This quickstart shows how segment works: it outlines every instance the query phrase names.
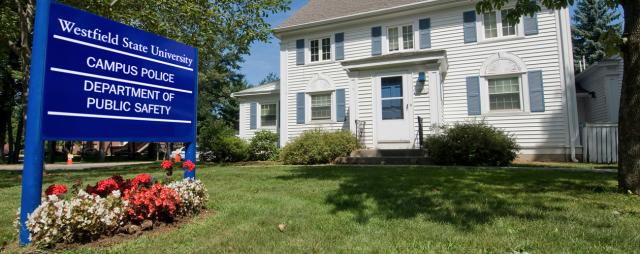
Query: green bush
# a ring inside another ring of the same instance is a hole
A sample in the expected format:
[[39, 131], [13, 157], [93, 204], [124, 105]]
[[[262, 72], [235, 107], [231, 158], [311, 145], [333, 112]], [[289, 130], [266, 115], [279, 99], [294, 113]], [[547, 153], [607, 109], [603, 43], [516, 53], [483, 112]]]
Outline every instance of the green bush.
[[278, 145], [279, 138], [277, 134], [267, 130], [262, 130], [255, 133], [253, 137], [250, 141], [250, 157], [252, 160], [263, 161], [272, 160], [276, 160], [280, 151], [279, 144]]
[[330, 163], [338, 157], [347, 156], [354, 150], [358, 148], [357, 140], [351, 132], [345, 131], [330, 132], [319, 130], [304, 131], [305, 132], [285, 146], [281, 152], [280, 159], [286, 164], [295, 164], [299, 165], [318, 164]]
[[244, 161], [249, 158], [249, 147], [246, 141], [238, 137], [234, 136], [229, 136], [222, 138], [220, 146], [223, 148], [217, 151], [217, 154], [214, 154], [218, 161], [225, 162], [235, 162]]
[[513, 136], [483, 122], [474, 122], [470, 123], [458, 123], [449, 128], [445, 128], [442, 134], [428, 137], [425, 142], [425, 148], [430, 159], [437, 164], [453, 165], [486, 166], [502, 166], [509, 165], [516, 158], [519, 148]]
[[202, 124], [198, 132], [198, 144], [202, 159], [206, 161], [223, 162], [234, 162], [247, 160], [249, 156], [249, 148], [247, 142], [235, 136], [235, 130], [222, 121], [215, 119], [209, 119], [200, 123]]

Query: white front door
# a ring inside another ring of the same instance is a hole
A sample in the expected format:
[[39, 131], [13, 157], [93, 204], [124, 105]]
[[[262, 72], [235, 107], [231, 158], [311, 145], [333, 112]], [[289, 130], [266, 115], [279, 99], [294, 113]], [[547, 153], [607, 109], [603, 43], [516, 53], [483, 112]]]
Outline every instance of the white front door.
[[408, 149], [413, 147], [412, 143], [413, 135], [412, 119], [413, 113], [411, 107], [411, 88], [408, 75], [393, 75], [389, 76], [382, 76], [377, 78], [375, 83], [376, 105], [377, 109], [376, 124], [377, 147], [384, 149]]

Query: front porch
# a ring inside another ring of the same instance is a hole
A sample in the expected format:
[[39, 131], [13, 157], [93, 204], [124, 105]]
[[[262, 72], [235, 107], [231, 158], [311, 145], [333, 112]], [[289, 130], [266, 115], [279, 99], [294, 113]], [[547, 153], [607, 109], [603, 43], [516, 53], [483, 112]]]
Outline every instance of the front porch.
[[435, 131], [436, 127], [442, 124], [443, 102], [443, 90], [442, 83], [448, 67], [446, 54], [445, 50], [425, 50], [412, 52], [403, 52], [342, 62], [342, 66], [347, 70], [352, 81], [350, 108], [350, 118], [354, 119], [350, 128], [358, 137], [362, 145], [367, 148], [387, 150], [392, 149], [420, 149], [420, 137]]

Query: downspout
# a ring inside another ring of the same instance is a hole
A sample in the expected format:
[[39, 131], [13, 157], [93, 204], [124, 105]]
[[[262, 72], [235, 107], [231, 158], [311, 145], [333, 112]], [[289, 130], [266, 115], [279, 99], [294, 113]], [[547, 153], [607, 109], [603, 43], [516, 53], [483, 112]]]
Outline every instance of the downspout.
[[557, 12], [560, 23], [559, 29], [561, 48], [562, 66], [561, 71], [565, 86], [569, 131], [569, 141], [571, 156], [571, 161], [575, 162], [579, 162], [576, 157], [576, 142], [579, 137], [579, 129], [575, 86], [574, 61], [572, 56], [573, 50], [571, 35], [571, 31], [569, 21], [569, 12], [567, 8], [563, 8]]

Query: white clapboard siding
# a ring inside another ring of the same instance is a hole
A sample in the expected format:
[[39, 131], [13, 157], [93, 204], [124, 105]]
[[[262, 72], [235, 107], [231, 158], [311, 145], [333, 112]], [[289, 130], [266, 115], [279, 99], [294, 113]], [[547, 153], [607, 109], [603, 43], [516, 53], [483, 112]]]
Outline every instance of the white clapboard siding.
[[[260, 96], [252, 96], [244, 97], [239, 99], [239, 131], [238, 136], [246, 140], [250, 140], [254, 135], [255, 132], [262, 130], [268, 130], [276, 133], [278, 128], [274, 127], [250, 129], [250, 103], [258, 103], [258, 108], [261, 103], [277, 103], [279, 99], [277, 95], [262, 95]], [[257, 115], [258, 119], [257, 120], [259, 125], [260, 119], [260, 115]]]
[[[349, 121], [360, 120], [366, 121], [364, 141], [368, 147], [374, 145], [374, 117], [371, 74], [365, 72], [349, 73], [336, 61], [317, 64], [309, 63], [307, 57], [305, 65], [296, 65], [296, 39], [312, 39], [331, 36], [333, 41], [333, 34], [343, 32], [345, 36], [344, 49], [345, 60], [361, 59], [371, 57], [371, 27], [382, 26], [384, 31], [385, 26], [412, 23], [415, 27], [420, 18], [429, 17], [431, 21], [431, 43], [434, 50], [442, 49], [446, 50], [448, 65], [447, 73], [443, 80], [443, 91], [444, 97], [442, 113], [444, 123], [448, 124], [460, 121], [483, 120], [514, 135], [522, 149], [552, 148], [562, 152], [568, 148], [568, 121], [566, 107], [565, 89], [562, 83], [560, 69], [562, 69], [558, 36], [559, 19], [556, 11], [544, 10], [538, 14], [539, 34], [506, 40], [490, 41], [465, 44], [463, 40], [463, 12], [475, 9], [472, 2], [466, 6], [433, 11], [426, 9], [423, 13], [397, 16], [376, 21], [367, 21], [342, 25], [333, 24], [331, 29], [316, 28], [311, 32], [301, 32], [296, 36], [283, 37], [281, 42], [286, 56], [286, 72], [287, 82], [287, 113], [286, 117], [289, 141], [299, 135], [302, 131], [314, 128], [320, 128], [328, 130], [344, 128], [342, 123], [314, 125], [308, 124], [304, 125], [296, 124], [296, 93], [304, 91], [306, 86], [314, 74], [322, 73], [333, 81], [336, 88], [346, 88], [347, 102], [352, 95], [357, 96], [356, 105], [351, 106], [357, 109]], [[531, 113], [498, 114], [478, 116], [468, 116], [465, 77], [479, 75], [481, 66], [485, 60], [498, 52], [508, 52], [521, 58], [528, 70], [543, 70], [545, 112]], [[417, 115], [424, 117], [424, 123], [429, 123], [429, 94], [414, 96], [414, 128], [417, 132]], [[356, 91], [349, 91], [353, 81]], [[413, 38], [418, 40], [417, 31]], [[427, 135], [430, 128], [424, 128]]]
[[596, 123], [598, 124], [585, 123], [582, 129], [583, 155], [585, 161], [593, 163], [618, 163], [618, 125], [615, 123]]

